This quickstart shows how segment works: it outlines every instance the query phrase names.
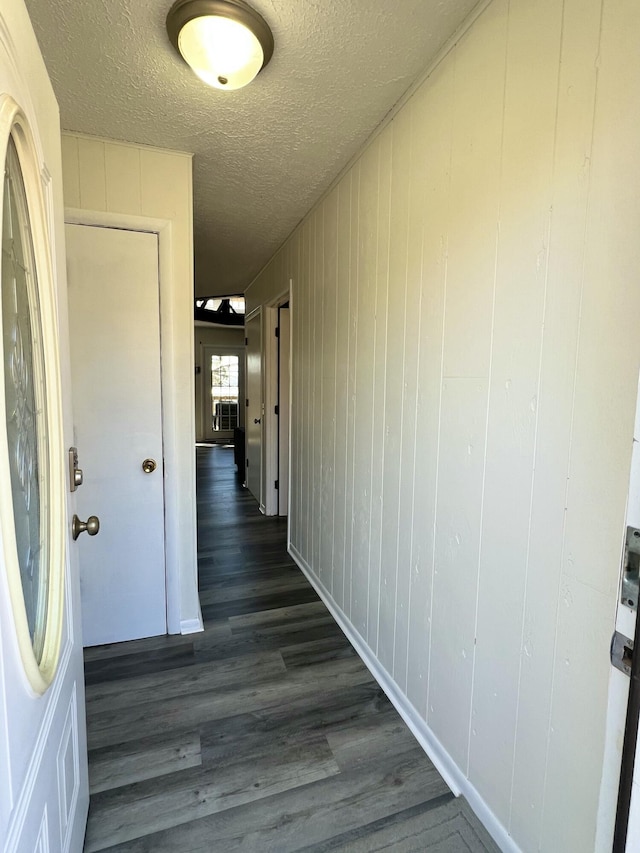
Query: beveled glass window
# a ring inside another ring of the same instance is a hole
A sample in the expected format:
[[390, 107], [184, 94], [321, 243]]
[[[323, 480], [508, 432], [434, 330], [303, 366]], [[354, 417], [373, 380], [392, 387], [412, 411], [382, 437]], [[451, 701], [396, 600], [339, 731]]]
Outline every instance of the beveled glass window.
[[2, 229], [1, 282], [2, 294], [2, 331], [6, 430], [16, 549], [29, 633], [36, 662], [41, 663], [44, 648], [48, 612], [50, 563], [47, 553], [48, 530], [47, 493], [46, 397], [36, 270], [26, 193], [16, 145], [9, 136], [4, 174]]

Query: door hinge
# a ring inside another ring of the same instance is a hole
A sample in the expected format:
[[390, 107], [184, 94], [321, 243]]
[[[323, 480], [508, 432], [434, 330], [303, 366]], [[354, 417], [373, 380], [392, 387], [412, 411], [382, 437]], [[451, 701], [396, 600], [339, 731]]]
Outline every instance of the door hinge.
[[279, 480], [275, 480], [274, 484], [274, 488], [277, 490], [279, 490]]
[[249, 466], [249, 460], [247, 457], [246, 462], [246, 468], [250, 467]]
[[250, 399], [246, 398], [246, 401], [245, 404], [247, 408], [249, 405], [249, 400]]
[[279, 406], [277, 405], [275, 405], [274, 410], [275, 415], [278, 416], [279, 416]]
[[248, 346], [248, 337], [245, 337], [245, 346]]
[[611, 643], [611, 661], [612, 665], [630, 677], [633, 658], [634, 641], [616, 631], [613, 635]]
[[275, 337], [278, 338], [279, 338], [279, 334], [280, 330], [279, 327], [276, 327], [275, 330]]

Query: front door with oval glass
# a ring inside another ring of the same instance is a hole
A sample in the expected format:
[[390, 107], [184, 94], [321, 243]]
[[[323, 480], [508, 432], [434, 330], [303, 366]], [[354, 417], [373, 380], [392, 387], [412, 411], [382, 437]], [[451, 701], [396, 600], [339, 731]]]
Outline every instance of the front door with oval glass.
[[[62, 189], [56, 177], [60, 175], [57, 108], [24, 6], [19, 0], [4, 0], [0, 12], [0, 162], [2, 166], [0, 284], [0, 639], [0, 848], [5, 851], [81, 849], [88, 805], [88, 791], [77, 564], [70, 536], [70, 520], [76, 505], [67, 485], [66, 448], [71, 439], [70, 390], [64, 379], [69, 367], [62, 363], [59, 318], [64, 315], [64, 283], [63, 242], [56, 239], [56, 222], [61, 221]], [[44, 129], [39, 139], [34, 136], [36, 126]]]

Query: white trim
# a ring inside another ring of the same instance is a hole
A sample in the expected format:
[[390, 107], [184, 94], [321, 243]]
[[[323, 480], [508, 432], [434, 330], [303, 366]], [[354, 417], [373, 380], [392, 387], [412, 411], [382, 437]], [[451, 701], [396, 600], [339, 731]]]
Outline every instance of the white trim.
[[185, 635], [201, 632], [205, 629], [201, 620], [195, 619], [191, 619], [186, 619], [181, 621], [180, 626], [180, 634]]
[[[137, 215], [86, 210], [77, 208], [65, 208], [65, 223], [157, 233], [159, 250], [160, 321], [161, 354], [162, 421], [165, 468], [165, 540], [167, 619], [167, 633], [181, 634], [181, 583], [182, 577], [181, 555], [189, 555], [189, 563], [197, 567], [195, 499], [191, 503], [191, 512], [188, 519], [184, 517], [185, 507], [179, 507], [175, 489], [166, 486], [183, 464], [175, 428], [176, 396], [176, 379], [174, 375], [172, 353], [176, 350], [179, 331], [173, 321], [173, 306], [179, 296], [174, 271], [173, 225], [171, 220]], [[190, 431], [190, 442], [195, 438], [195, 407], [193, 403], [192, 421]], [[192, 475], [191, 494], [195, 497], [195, 463]], [[202, 616], [199, 612], [195, 619], [203, 630]], [[194, 581], [197, 587], [197, 571]]]
[[433, 732], [382, 666], [357, 630], [341, 610], [329, 592], [313, 573], [308, 564], [289, 540], [288, 549], [290, 555], [308, 579], [355, 650], [396, 709], [455, 796], [464, 796], [476, 815], [504, 853], [522, 853], [522, 851], [473, 785], [446, 750]]

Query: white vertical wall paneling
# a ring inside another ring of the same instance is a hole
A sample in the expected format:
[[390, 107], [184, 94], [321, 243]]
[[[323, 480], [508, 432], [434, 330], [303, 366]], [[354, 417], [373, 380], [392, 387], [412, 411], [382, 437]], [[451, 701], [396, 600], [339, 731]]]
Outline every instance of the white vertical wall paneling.
[[356, 431], [356, 387], [357, 353], [359, 330], [358, 313], [359, 309], [357, 283], [358, 279], [358, 248], [360, 232], [358, 215], [361, 172], [360, 163], [356, 163], [351, 174], [349, 245], [349, 329], [347, 357], [347, 396], [345, 401], [347, 414], [346, 464], [347, 471], [345, 513], [345, 548], [343, 609], [350, 619], [352, 602], [353, 533], [354, 521], [354, 475]]
[[[357, 336], [357, 347], [355, 383], [355, 432], [353, 469], [354, 473], [353, 502], [352, 582], [351, 621], [362, 637], [367, 637], [369, 576], [369, 544], [371, 533], [371, 462], [380, 449], [373, 446], [372, 439], [375, 414], [373, 405], [374, 365], [374, 336], [369, 333]], [[358, 218], [360, 225], [358, 245], [359, 250], [357, 276], [358, 322], [363, 329], [372, 330], [375, 320], [375, 300], [377, 245], [378, 161], [379, 147], [376, 141], [365, 153], [361, 162]]]
[[[546, 292], [548, 238], [562, 10], [556, 0], [543, 0], [532, 4], [511, 4], [509, 13], [504, 118], [501, 163], [499, 233], [497, 251], [496, 281], [481, 554], [469, 776], [480, 787], [493, 786], [496, 792], [495, 811], [502, 822], [509, 822], [524, 599], [525, 592], [543, 319]], [[539, 72], [533, 77], [530, 69], [539, 63]]]
[[[290, 479], [289, 494], [288, 535], [289, 543], [293, 541], [300, 524], [300, 498], [301, 494], [300, 473], [300, 401], [300, 387], [299, 376], [300, 366], [298, 358], [292, 359], [290, 361]], [[299, 230], [285, 246], [290, 284], [290, 307], [292, 320], [298, 308], [297, 300], [300, 286], [299, 261], [300, 241]], [[301, 353], [300, 324], [291, 322], [290, 328], [291, 336], [290, 352]]]
[[322, 442], [320, 458], [321, 495], [321, 515], [319, 569], [319, 576], [327, 589], [332, 589], [333, 562], [334, 490], [335, 475], [334, 464], [335, 442], [336, 337], [337, 333], [336, 310], [337, 209], [338, 194], [337, 188], [325, 201], [322, 207], [324, 261], [323, 268], [322, 328], [323, 332], [322, 363], [322, 405], [321, 409], [322, 431]]
[[564, 506], [572, 414], [573, 389], [581, 296], [585, 224], [600, 23], [600, 1], [585, 3], [580, 0], [566, 0], [563, 7], [562, 36], [552, 193], [552, 218], [548, 256], [548, 279], [537, 419], [538, 425], [529, 540], [529, 549], [520, 663], [519, 692], [511, 805], [511, 830], [525, 849], [537, 847], [541, 828], [546, 752], [539, 745], [546, 742], [551, 698], [555, 626], [564, 532], [564, 514], [558, 513], [558, 506]]
[[451, 171], [451, 215], [447, 275], [447, 295], [444, 358], [444, 376], [449, 377], [486, 377], [489, 371], [499, 183], [503, 111], [507, 16], [507, 0], [494, 0], [465, 38], [464, 49], [457, 51], [453, 100], [454, 116]]
[[313, 350], [313, 405], [310, 414], [312, 419], [313, 433], [312, 473], [313, 493], [312, 518], [312, 564], [319, 578], [324, 574], [320, 561], [320, 540], [323, 521], [322, 516], [322, 438], [323, 422], [322, 367], [324, 343], [323, 339], [324, 263], [323, 226], [323, 204], [312, 213], [312, 272], [310, 280], [313, 296], [313, 315], [312, 328]]
[[105, 157], [105, 145], [103, 141], [84, 138], [77, 138], [79, 182], [79, 194], [80, 208], [92, 210], [106, 210], [106, 180]]
[[[640, 166], [637, 155], [640, 63], [637, 47], [640, 28], [640, 7], [629, 0], [615, 3], [603, 2], [587, 223], [585, 234], [584, 279], [567, 502], [567, 514], [552, 703], [542, 841], [547, 847], [568, 832], [555, 799], [569, 783], [568, 768], [580, 761], [585, 741], [591, 744], [579, 778], [571, 783], [572, 805], [597, 810], [609, 668], [604, 651], [610, 638], [617, 594], [620, 556], [628, 485], [639, 361], [636, 320], [640, 310], [638, 225], [640, 221]], [[593, 844], [593, 826], [577, 827], [569, 838], [573, 844]], [[571, 722], [570, 703], [590, 708], [590, 713], [580, 717], [580, 725]], [[579, 645], [571, 643], [571, 632], [582, 631]], [[590, 672], [591, 684], [584, 677], [585, 670]]]
[[[414, 518], [415, 468], [418, 430], [416, 421], [417, 405], [417, 376], [420, 345], [420, 302], [422, 283], [422, 253], [423, 199], [420, 188], [414, 177], [416, 172], [415, 161], [420, 158], [421, 143], [417, 141], [413, 127], [417, 104], [413, 101], [411, 108], [411, 126], [409, 167], [410, 179], [408, 209], [406, 271], [406, 291], [404, 312], [403, 351], [404, 372], [402, 414], [401, 451], [398, 525], [400, 530], [406, 519]], [[413, 542], [416, 526], [412, 524], [409, 535], [399, 537], [398, 543], [394, 657], [393, 672], [395, 681], [404, 694], [407, 690], [408, 648]]]
[[299, 542], [302, 554], [310, 554], [310, 537], [309, 533], [310, 517], [310, 505], [312, 496], [310, 456], [312, 447], [310, 425], [312, 403], [311, 392], [311, 356], [312, 350], [311, 325], [310, 252], [310, 219], [304, 223], [301, 233], [302, 248], [301, 253], [300, 299], [302, 332], [300, 388], [301, 392], [301, 421], [302, 431], [301, 460], [301, 512]]
[[377, 654], [380, 593], [384, 462], [386, 447], [386, 411], [384, 403], [386, 391], [387, 327], [388, 311], [390, 215], [392, 133], [384, 133], [376, 140], [379, 146], [377, 184], [378, 188], [376, 214], [378, 222], [377, 232], [376, 277], [374, 298], [373, 355], [372, 442], [374, 451], [370, 460], [371, 476], [371, 516], [368, 555], [369, 568], [368, 583], [367, 621], [368, 625], [367, 642]]
[[[451, 210], [447, 280], [442, 421], [436, 526], [436, 566], [434, 576], [434, 600], [438, 603], [433, 612], [428, 721], [461, 768], [467, 769], [474, 658], [479, 559], [485, 465], [488, 376], [490, 370], [504, 89], [507, 17], [505, 4], [494, 2], [468, 36], [464, 51], [457, 56], [453, 97], [453, 139], [451, 169]], [[489, 41], [494, 49], [486, 52]]]
[[384, 406], [385, 412], [381, 560], [378, 638], [378, 656], [386, 670], [393, 674], [398, 562], [400, 469], [402, 432], [404, 367], [403, 358], [404, 322], [406, 295], [406, 270], [410, 176], [411, 103], [394, 120], [389, 129], [392, 137], [389, 258], [389, 277], [387, 307], [387, 347]]
[[334, 598], [344, 610], [345, 560], [347, 458], [346, 453], [348, 381], [348, 348], [350, 317], [349, 286], [350, 254], [351, 186], [351, 176], [349, 173], [337, 188], [338, 198], [337, 221], [337, 279], [336, 296], [337, 300], [335, 417], [336, 428], [334, 503], [333, 552], [333, 572], [331, 592]]
[[473, 667], [477, 571], [484, 458], [482, 451], [486, 433], [487, 379], [444, 379], [442, 399], [434, 579], [427, 722], [458, 765], [466, 771]]
[[141, 194], [141, 171], [140, 150], [129, 146], [107, 146], [105, 150], [106, 202], [106, 209], [110, 211], [128, 210], [132, 213], [140, 214], [142, 205]]
[[[594, 849], [607, 702], [609, 640], [613, 619], [640, 352], [634, 328], [638, 297], [638, 128], [640, 11], [632, 0], [605, 0], [600, 44], [602, 0], [492, 1], [337, 185], [337, 205], [323, 201], [291, 238], [301, 244], [301, 282], [294, 290], [294, 365], [299, 417], [297, 495], [302, 514], [291, 535], [298, 560], [332, 595], [331, 603], [383, 684], [468, 798], [505, 850], [582, 851]], [[320, 293], [332, 292], [333, 217], [336, 237], [336, 313], [323, 306], [320, 355], [310, 342]], [[314, 482], [321, 477], [322, 538], [332, 536], [330, 557], [312, 541]], [[314, 418], [322, 427], [321, 454], [311, 448]], [[261, 294], [269, 278], [266, 270], [249, 289]], [[325, 518], [326, 489], [333, 492], [333, 516]], [[607, 850], [607, 830], [600, 830], [597, 850]], [[323, 237], [310, 248], [321, 214]], [[315, 391], [319, 369], [322, 404]]]
[[431, 85], [423, 88], [416, 94], [414, 102], [413, 131], [421, 146], [414, 146], [412, 160], [417, 198], [422, 199], [424, 217], [420, 239], [422, 255], [422, 278], [418, 309], [420, 313], [416, 414], [417, 425], [414, 476], [414, 518], [413, 541], [411, 561], [412, 571], [410, 597], [407, 695], [423, 719], [427, 719], [427, 698], [429, 674], [436, 493], [440, 426], [444, 311], [449, 218], [450, 174], [452, 138], [454, 62], [437, 67], [430, 81]]

